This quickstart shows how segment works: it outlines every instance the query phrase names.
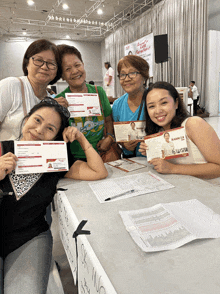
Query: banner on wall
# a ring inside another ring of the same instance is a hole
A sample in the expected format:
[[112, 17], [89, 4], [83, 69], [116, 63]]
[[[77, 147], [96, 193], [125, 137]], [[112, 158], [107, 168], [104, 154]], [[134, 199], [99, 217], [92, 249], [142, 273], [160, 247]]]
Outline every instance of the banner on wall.
[[152, 77], [153, 77], [153, 64], [154, 52], [154, 48], [153, 33], [151, 33], [137, 40], [136, 41], [126, 45], [124, 47], [125, 56], [131, 54], [140, 56], [148, 62], [150, 68], [149, 72], [149, 76]]

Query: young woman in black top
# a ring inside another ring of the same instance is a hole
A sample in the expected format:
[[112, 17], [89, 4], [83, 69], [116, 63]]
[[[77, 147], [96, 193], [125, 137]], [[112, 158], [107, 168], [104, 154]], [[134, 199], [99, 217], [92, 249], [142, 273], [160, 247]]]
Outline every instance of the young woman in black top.
[[35, 106], [24, 119], [24, 123], [20, 140], [27, 141], [46, 141], [63, 140], [68, 143], [77, 140], [85, 152], [87, 158], [87, 162], [74, 159], [70, 152], [68, 153], [69, 167], [69, 172], [42, 173], [17, 175], [14, 171], [18, 160], [14, 153], [14, 141], [5, 141], [0, 143], [0, 189], [5, 193], [11, 192], [12, 195], [5, 195], [0, 205], [1, 237], [1, 242], [0, 253], [4, 260], [4, 293], [20, 293], [46, 293], [51, 261], [52, 247], [52, 240], [51, 233], [45, 218], [46, 209], [52, 200], [56, 191], [56, 186], [59, 179], [65, 177], [80, 180], [97, 180], [107, 177], [107, 171], [100, 157], [87, 140], [75, 127], [68, 127], [69, 111], [51, 98], [45, 98], [42, 102]]

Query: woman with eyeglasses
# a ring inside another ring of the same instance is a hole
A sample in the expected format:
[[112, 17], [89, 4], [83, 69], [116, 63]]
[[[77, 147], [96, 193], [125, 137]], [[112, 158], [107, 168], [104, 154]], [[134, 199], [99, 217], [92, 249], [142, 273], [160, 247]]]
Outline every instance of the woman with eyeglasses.
[[[118, 73], [118, 77], [121, 85], [123, 89], [126, 93], [122, 96], [114, 101], [112, 109], [113, 113], [113, 119], [115, 122], [120, 121], [128, 121], [145, 120], [144, 109], [145, 108], [144, 95], [146, 84], [149, 77], [149, 66], [146, 60], [138, 56], [134, 55], [127, 55], [120, 60], [117, 67]], [[127, 142], [122, 143], [124, 156], [125, 157], [142, 156], [137, 147], [139, 145], [137, 140], [130, 140]]]
[[68, 126], [69, 114], [68, 110], [60, 105], [53, 98], [45, 98], [38, 104], [33, 107], [23, 121], [23, 126], [20, 138], [21, 141], [51, 141], [64, 140], [67, 144], [67, 148], [69, 151], [69, 143], [77, 140], [86, 154], [87, 162], [76, 160], [68, 151], [69, 159], [69, 172], [55, 172], [28, 174], [15, 174], [15, 169], [18, 159], [14, 153], [14, 141], [4, 141], [0, 143], [0, 189], [6, 194], [10, 194], [4, 197], [0, 205], [1, 237], [0, 256], [2, 256], [4, 261], [4, 294], [27, 293], [38, 293], [42, 294], [46, 293], [49, 274], [50, 270], [52, 249], [52, 237], [45, 217], [46, 209], [52, 200], [56, 191], [56, 186], [59, 179], [64, 177], [77, 180], [98, 180], [106, 177], [108, 173], [100, 157], [87, 140], [76, 128]]
[[0, 81], [0, 140], [11, 140], [17, 138], [19, 134], [20, 123], [23, 118], [32, 107], [38, 103], [45, 97], [50, 95], [47, 90], [48, 84], [54, 84], [61, 76], [61, 70], [59, 54], [56, 45], [45, 39], [40, 39], [30, 44], [24, 55], [22, 68], [25, 75], [19, 78], [13, 77], [6, 78]]
[[[63, 44], [57, 46], [59, 50], [61, 59], [62, 67], [62, 79], [66, 81], [69, 85], [64, 91], [60, 93], [56, 96], [56, 100], [61, 104], [66, 107], [68, 107], [68, 103], [65, 97], [65, 93], [97, 93], [95, 85], [87, 84], [86, 81], [86, 73], [83, 62], [81, 54], [78, 49], [73, 46]], [[90, 124], [87, 123], [88, 119], [87, 117], [80, 117], [70, 118], [69, 124], [81, 128], [83, 133], [95, 149], [100, 152], [109, 150], [109, 149], [114, 141], [113, 130], [112, 110], [108, 99], [105, 92], [102, 87], [98, 86], [97, 85], [97, 89], [103, 109], [105, 118], [106, 137], [103, 139], [104, 131], [104, 120], [103, 116], [93, 116], [89, 117]], [[74, 156], [81, 159], [85, 160], [86, 157], [83, 150], [77, 142], [73, 142], [71, 145], [71, 151]]]

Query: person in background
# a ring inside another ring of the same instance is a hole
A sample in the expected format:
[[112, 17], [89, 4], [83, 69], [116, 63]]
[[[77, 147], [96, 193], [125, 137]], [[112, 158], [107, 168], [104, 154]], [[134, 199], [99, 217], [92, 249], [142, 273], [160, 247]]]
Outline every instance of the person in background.
[[[24, 115], [24, 107], [26, 107], [26, 111], [29, 112], [31, 108], [42, 100], [46, 96], [50, 96], [47, 90], [48, 84], [54, 84], [61, 76], [61, 67], [59, 53], [56, 45], [45, 39], [40, 39], [30, 44], [24, 55], [22, 69], [23, 67], [24, 76], [20, 77], [21, 83], [17, 77], [6, 78], [0, 81], [0, 140], [11, 140], [18, 137], [20, 128], [20, 124], [26, 113]], [[24, 88], [24, 104], [22, 101], [22, 84]]]
[[[212, 179], [220, 177], [220, 141], [215, 131], [206, 121], [199, 117], [190, 117], [175, 87], [166, 82], [157, 82], [149, 88], [146, 98], [146, 105], [145, 109], [146, 121], [146, 133], [149, 135], [183, 126], [185, 129], [189, 156], [176, 158], [170, 160], [166, 160], [161, 158], [155, 158], [150, 161], [156, 171], [165, 174], [174, 174], [189, 175], [205, 179]], [[140, 145], [140, 152], [146, 155], [147, 146], [143, 141]]]
[[34, 293], [45, 294], [47, 290], [47, 286], [51, 264], [52, 248], [52, 236], [47, 222], [45, 218], [46, 209], [52, 200], [56, 191], [58, 180], [64, 177], [77, 180], [98, 180], [106, 177], [108, 173], [101, 158], [84, 136], [76, 128], [68, 126], [69, 114], [68, 110], [60, 105], [52, 98], [46, 98], [33, 107], [23, 121], [24, 123], [20, 140], [23, 141], [49, 141], [64, 140], [67, 144], [67, 150], [70, 142], [77, 140], [83, 149], [87, 158], [87, 162], [76, 160], [68, 151], [69, 167], [69, 171], [65, 172], [57, 172], [22, 174], [15, 174], [15, 169], [18, 159], [14, 153], [14, 141], [4, 141], [0, 143], [0, 189], [5, 193], [11, 194], [4, 196], [0, 206], [1, 236], [0, 256], [3, 256], [4, 268], [4, 294], [20, 293], [27, 294]]
[[197, 115], [197, 105], [198, 97], [199, 95], [198, 90], [195, 84], [195, 81], [191, 81], [189, 87], [188, 91], [189, 95], [189, 98], [190, 96], [193, 100], [193, 107], [194, 115]]
[[104, 77], [104, 88], [107, 95], [107, 97], [112, 97], [113, 99], [114, 95], [114, 71], [112, 67], [111, 66], [110, 62], [105, 62], [104, 65], [107, 70]]
[[[56, 100], [64, 106], [68, 108], [68, 103], [65, 97], [65, 93], [96, 93], [96, 89], [94, 85], [86, 84], [86, 74], [81, 54], [75, 46], [64, 45], [58, 45], [58, 49], [60, 54], [62, 66], [62, 77], [69, 85], [64, 91], [60, 93], [56, 96]], [[70, 118], [69, 124], [80, 128], [85, 136], [95, 149], [99, 151], [106, 151], [110, 148], [112, 143], [114, 142], [113, 129], [112, 110], [109, 102], [105, 92], [101, 86], [97, 86], [98, 93], [100, 98], [106, 120], [105, 129], [106, 127], [107, 134], [105, 138], [103, 138], [104, 130], [104, 121], [103, 116], [92, 116], [90, 119], [92, 120], [90, 124], [86, 125], [87, 118], [85, 117]], [[71, 145], [71, 151], [77, 159], [78, 158], [86, 160], [86, 155], [78, 142], [74, 141]]]
[[[145, 120], [144, 110], [145, 106], [145, 101], [143, 100], [146, 83], [149, 77], [149, 66], [146, 60], [138, 56], [134, 55], [127, 55], [120, 60], [117, 67], [119, 80], [122, 87], [126, 93], [118, 99], [114, 101], [112, 109], [113, 113], [113, 119], [115, 122], [122, 121], [128, 121]], [[131, 140], [121, 144], [123, 148], [124, 157], [142, 156], [138, 149], [139, 144], [137, 140]]]

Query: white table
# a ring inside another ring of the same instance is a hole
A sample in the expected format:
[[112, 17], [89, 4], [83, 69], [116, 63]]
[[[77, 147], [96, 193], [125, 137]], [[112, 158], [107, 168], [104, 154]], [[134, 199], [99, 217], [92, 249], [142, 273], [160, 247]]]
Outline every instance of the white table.
[[[71, 181], [67, 179], [60, 180], [59, 186], [64, 187], [72, 183], [71, 187], [65, 192], [66, 198], [58, 198], [59, 211], [65, 212], [61, 228], [61, 236], [66, 234], [63, 222], [67, 219], [67, 229], [74, 231], [78, 222], [84, 219], [89, 219], [84, 229], [91, 230], [91, 235], [81, 237], [79, 256], [81, 260], [79, 268], [79, 293], [97, 293], [142, 294], [195, 294], [220, 293], [220, 239], [208, 239], [196, 240], [174, 250], [152, 253], [145, 253], [136, 245], [125, 228], [118, 211], [138, 209], [152, 206], [159, 203], [197, 199], [220, 215], [220, 189], [202, 180], [189, 176], [167, 175], [158, 175], [176, 187], [167, 190], [102, 204], [99, 203], [86, 181]], [[68, 239], [64, 241], [64, 245], [67, 249], [67, 254], [71, 253], [72, 264], [75, 264], [75, 246], [73, 240]], [[131, 172], [126, 173], [115, 168], [108, 166], [109, 178], [133, 174]], [[96, 269], [96, 280], [94, 286], [94, 275], [92, 276], [90, 260], [96, 258], [100, 263]], [[147, 167], [133, 172], [139, 173], [153, 169]], [[83, 275], [87, 275], [87, 270], [92, 278], [84, 279]], [[135, 158], [141, 162], [145, 162], [146, 158]], [[99, 288], [97, 282], [100, 277]], [[60, 201], [64, 204], [61, 208]], [[95, 292], [95, 287], [99, 290]], [[102, 282], [104, 286], [101, 289]]]

